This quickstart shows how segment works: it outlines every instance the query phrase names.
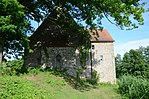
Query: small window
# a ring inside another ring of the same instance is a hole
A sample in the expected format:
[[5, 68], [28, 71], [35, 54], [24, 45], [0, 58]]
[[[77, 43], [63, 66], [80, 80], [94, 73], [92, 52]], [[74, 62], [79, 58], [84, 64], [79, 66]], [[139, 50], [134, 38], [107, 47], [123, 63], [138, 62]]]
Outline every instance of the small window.
[[57, 62], [60, 62], [62, 58], [61, 55], [58, 54], [56, 57]]
[[103, 58], [103, 55], [100, 55], [100, 59], [102, 62]]
[[95, 47], [96, 46], [92, 45], [92, 49], [95, 49]]

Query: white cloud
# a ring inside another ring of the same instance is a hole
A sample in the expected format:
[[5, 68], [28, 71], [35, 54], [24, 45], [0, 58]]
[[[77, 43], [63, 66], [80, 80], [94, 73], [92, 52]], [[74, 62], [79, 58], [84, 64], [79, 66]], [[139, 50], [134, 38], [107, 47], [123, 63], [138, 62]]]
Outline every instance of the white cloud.
[[115, 46], [115, 55], [118, 54], [124, 55], [124, 53], [129, 51], [131, 49], [137, 49], [142, 46], [143, 47], [149, 46], [149, 38], [147, 39], [138, 40], [134, 41], [130, 41], [119, 45]]

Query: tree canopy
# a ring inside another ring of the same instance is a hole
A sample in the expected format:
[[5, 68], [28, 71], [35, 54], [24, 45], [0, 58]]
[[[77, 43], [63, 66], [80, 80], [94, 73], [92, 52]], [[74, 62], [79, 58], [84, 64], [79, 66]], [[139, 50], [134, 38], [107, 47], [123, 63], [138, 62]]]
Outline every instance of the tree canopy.
[[[101, 20], [104, 18], [108, 19], [110, 23], [114, 24], [122, 28], [123, 29], [132, 29], [136, 28], [140, 25], [144, 25], [144, 20], [142, 16], [142, 15], [146, 10], [143, 8], [146, 3], [141, 3], [140, 0], [1, 0], [0, 3], [0, 39], [0, 54], [4, 51], [7, 53], [17, 52], [25, 49], [23, 47], [28, 45], [27, 43], [28, 41], [27, 36], [28, 30], [31, 30], [30, 24], [31, 20], [36, 20], [34, 21], [40, 22], [47, 18], [50, 14], [54, 12], [56, 15], [55, 21], [56, 20], [62, 15], [64, 19], [68, 19], [71, 18], [67, 16], [67, 12], [71, 17], [72, 19], [76, 21], [77, 25], [82, 28], [83, 24], [80, 22], [85, 22], [87, 27], [84, 28], [96, 29], [97, 28], [102, 29], [102, 24]], [[81, 29], [81, 33], [86, 37], [83, 41], [82, 45], [85, 46], [84, 43], [88, 42], [88, 35], [85, 31], [85, 34]], [[76, 29], [76, 26], [72, 25], [70, 25], [69, 29]]]
[[[136, 28], [139, 26], [137, 25], [142, 25], [144, 24], [144, 20], [141, 14], [145, 12], [144, 8], [145, 3], [140, 3], [140, 0], [27, 0], [29, 1], [23, 0], [18, 0], [21, 4], [25, 6], [26, 14], [29, 18], [33, 19], [39, 22], [41, 20], [54, 11], [57, 11], [58, 16], [62, 14], [62, 15], [66, 15], [63, 13], [69, 12], [72, 17], [78, 22], [81, 21], [85, 21], [87, 25], [88, 25], [92, 28], [101, 28], [102, 26], [101, 19], [103, 19], [105, 17], [112, 23], [122, 28], [126, 27], [126, 29], [131, 29]], [[113, 22], [112, 22], [110, 17], [114, 18], [113, 19]], [[96, 23], [95, 21], [96, 19]]]
[[149, 78], [149, 67], [148, 60], [149, 62], [148, 53], [149, 51], [147, 50], [149, 46], [147, 47], [140, 47], [139, 49], [135, 50], [130, 50], [130, 51], [125, 53], [123, 57], [123, 58], [119, 55], [117, 55], [115, 59], [116, 67], [117, 77], [119, 77], [123, 75], [127, 75], [140, 76], [147, 78]]
[[[26, 18], [25, 20], [24, 6], [23, 6], [16, 0], [1, 0], [0, 3], [0, 34], [0, 49], [1, 49], [0, 53], [3, 54], [4, 51], [6, 56], [7, 55], [9, 57], [8, 55], [10, 54], [16, 56], [18, 56], [19, 53], [17, 52], [21, 52], [23, 50], [23, 46], [25, 46], [25, 42], [27, 42], [27, 39], [26, 32], [28, 28], [28, 24]], [[0, 56], [1, 58], [3, 57], [1, 56]], [[1, 60], [0, 62], [1, 64]], [[3, 56], [4, 58], [4, 55]]]

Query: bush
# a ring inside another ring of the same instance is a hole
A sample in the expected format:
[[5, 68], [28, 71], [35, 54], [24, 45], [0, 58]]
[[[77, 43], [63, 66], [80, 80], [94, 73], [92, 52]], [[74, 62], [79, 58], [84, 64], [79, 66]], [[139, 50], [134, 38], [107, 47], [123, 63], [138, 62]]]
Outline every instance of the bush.
[[10, 61], [5, 63], [0, 66], [0, 74], [3, 75], [18, 75], [22, 72], [21, 71], [23, 64], [23, 60], [12, 60], [14, 61]]
[[92, 77], [91, 78], [87, 78], [86, 81], [91, 84], [94, 85], [98, 84], [99, 78], [98, 73], [97, 75], [97, 71], [94, 70], [92, 73]]
[[40, 73], [41, 71], [42, 73], [41, 69], [37, 67], [38, 68], [33, 67], [29, 67], [27, 70], [28, 74], [34, 75], [34, 76]]
[[11, 68], [10, 67], [6, 67], [8, 66], [4, 63], [5, 64], [0, 65], [0, 75], [10, 75], [14, 74], [11, 70]]
[[52, 98], [51, 94], [50, 94], [47, 92], [41, 89], [39, 89], [34, 86], [33, 85], [31, 82], [23, 78], [20, 78], [16, 76], [4, 76], [0, 77], [0, 99], [50, 99]]
[[118, 81], [119, 88], [119, 92], [125, 97], [132, 99], [149, 99], [149, 80], [137, 77], [131, 76], [122, 76]]

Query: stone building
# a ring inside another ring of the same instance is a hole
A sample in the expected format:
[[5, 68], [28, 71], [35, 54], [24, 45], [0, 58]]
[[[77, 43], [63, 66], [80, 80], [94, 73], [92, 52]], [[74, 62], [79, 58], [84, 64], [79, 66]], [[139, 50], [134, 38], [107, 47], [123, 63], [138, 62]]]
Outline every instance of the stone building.
[[[77, 48], [77, 44], [79, 41], [79, 36], [77, 37], [70, 36], [65, 34], [65, 30], [63, 33], [56, 25], [47, 19], [39, 26], [39, 27], [30, 38], [30, 45], [34, 52], [30, 53], [26, 52], [25, 62], [27, 66], [35, 66], [40, 65], [44, 68], [48, 67], [52, 69], [58, 69], [63, 70], [67, 72], [71, 75], [76, 76], [76, 70], [80, 65], [79, 51]], [[114, 47], [113, 43], [114, 41], [106, 29], [102, 30], [94, 31], [90, 31], [91, 39], [91, 47], [90, 52], [88, 55], [86, 63], [87, 67], [84, 71], [83, 76], [86, 77], [90, 77], [91, 71], [92, 70], [96, 70], [98, 75], [99, 75], [99, 80], [100, 82], [104, 82], [115, 83], [116, 77], [115, 69], [114, 56]], [[96, 35], [97, 32], [99, 36]]]
[[116, 81], [116, 76], [115, 65], [114, 50], [114, 45], [113, 43], [114, 41], [110, 35], [107, 30], [105, 30], [99, 31], [101, 30], [98, 31], [99, 37], [95, 38], [92, 34], [92, 40], [91, 38], [92, 46], [92, 50], [91, 48], [92, 54], [92, 62], [93, 68], [97, 71], [100, 76], [100, 82], [106, 82], [115, 83]]

